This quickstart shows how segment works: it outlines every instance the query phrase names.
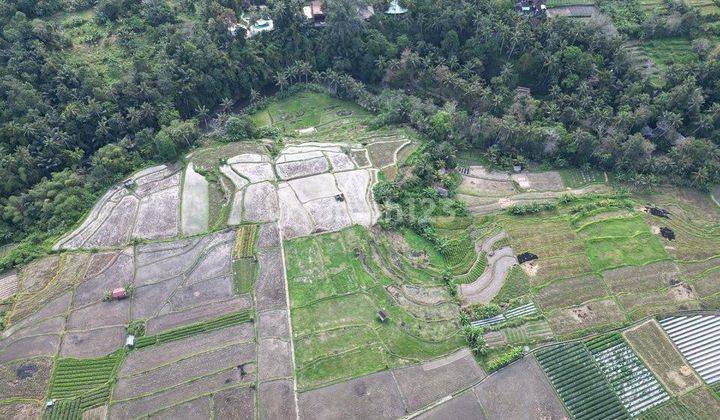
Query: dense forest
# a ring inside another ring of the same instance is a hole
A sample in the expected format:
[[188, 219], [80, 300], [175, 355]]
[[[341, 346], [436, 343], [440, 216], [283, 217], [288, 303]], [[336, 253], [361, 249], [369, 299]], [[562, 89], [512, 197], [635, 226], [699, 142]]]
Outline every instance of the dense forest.
[[[0, 244], [24, 241], [18, 258], [27, 258], [39, 244], [74, 225], [105, 187], [145, 164], [176, 159], [200, 141], [228, 141], [238, 139], [238, 118], [228, 118], [236, 104], [261, 103], [261, 96], [290, 90], [293, 84], [313, 83], [378, 113], [376, 125], [410, 123], [427, 138], [426, 153], [415, 169], [413, 182], [423, 186], [435, 181], [439, 167], [453, 167], [458, 150], [474, 150], [500, 166], [532, 160], [554, 166], [589, 165], [614, 172], [622, 180], [644, 186], [667, 181], [703, 189], [720, 182], [720, 61], [710, 42], [720, 30], [703, 15], [670, 0], [668, 11], [645, 20], [617, 7], [618, 1], [607, 0], [599, 3], [618, 23], [619, 35], [568, 18], [532, 19], [516, 12], [507, 0], [403, 0], [409, 12], [401, 16], [385, 15], [386, 1], [371, 1], [377, 13], [365, 21], [357, 12], [362, 0], [331, 0], [326, 5], [327, 25], [314, 27], [302, 14], [303, 2], [296, 0], [268, 0], [266, 15], [274, 20], [275, 30], [246, 40], [243, 30], [228, 30], [252, 4], [247, 0], [5, 0], [0, 5]], [[690, 39], [700, 59], [671, 66], [660, 85], [635, 68], [622, 42], [628, 37], [650, 38], [669, 33]], [[112, 70], [88, 58], [89, 47], [114, 55]], [[76, 40], [67, 33], [83, 24], [93, 30]], [[387, 185], [386, 195], [401, 194], [402, 185]], [[252, 134], [252, 127], [242, 127], [241, 132]], [[84, 18], [72, 14], [93, 11]]]

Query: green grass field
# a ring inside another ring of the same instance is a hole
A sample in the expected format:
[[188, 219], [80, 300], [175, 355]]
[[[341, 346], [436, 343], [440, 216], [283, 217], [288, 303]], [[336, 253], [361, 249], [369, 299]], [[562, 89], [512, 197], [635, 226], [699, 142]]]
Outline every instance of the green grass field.
[[[465, 342], [457, 324], [458, 307], [450, 298], [440, 278], [441, 271], [447, 262], [421, 238], [411, 233], [374, 234], [358, 226], [337, 233], [294, 239], [286, 242], [286, 254], [298, 380], [300, 389], [308, 389], [412, 362], [444, 355], [462, 346]], [[377, 312], [382, 309], [390, 315], [389, 319], [382, 324], [377, 318]]]

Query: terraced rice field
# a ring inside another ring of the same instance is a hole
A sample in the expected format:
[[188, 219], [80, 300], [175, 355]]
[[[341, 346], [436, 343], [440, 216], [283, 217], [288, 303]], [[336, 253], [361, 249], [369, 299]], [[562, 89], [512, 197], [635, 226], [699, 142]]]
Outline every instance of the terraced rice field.
[[[410, 242], [401, 235], [377, 235], [357, 226], [337, 233], [296, 239], [287, 242], [286, 252], [298, 385], [302, 389], [312, 388], [382, 370], [414, 361], [420, 361], [443, 355], [464, 345], [464, 337], [459, 333], [458, 308], [451, 300], [443, 283], [430, 273], [439, 273], [440, 267], [430, 264], [440, 256], [427, 253], [417, 246], [412, 247], [408, 244], [420, 241], [419, 237], [409, 236]], [[377, 321], [377, 311], [382, 310], [389, 314], [389, 319], [383, 323]]]
[[591, 355], [582, 343], [569, 343], [557, 345], [539, 350], [535, 353], [538, 361], [560, 396], [566, 408], [575, 419], [614, 418], [630, 418], [628, 413], [620, 400], [615, 394]]
[[720, 381], [720, 315], [695, 315], [693, 316], [669, 317], [661, 320], [660, 324], [678, 349], [705, 382], [711, 384]]
[[669, 396], [660, 384], [625, 342], [619, 333], [613, 333], [588, 341], [587, 347], [625, 408], [630, 415], [634, 417], [669, 399]]

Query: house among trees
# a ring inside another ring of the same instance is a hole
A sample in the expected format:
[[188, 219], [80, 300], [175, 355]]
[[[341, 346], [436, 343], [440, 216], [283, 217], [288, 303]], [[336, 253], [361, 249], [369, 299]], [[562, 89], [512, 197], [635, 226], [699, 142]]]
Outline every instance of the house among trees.
[[399, 0], [392, 0], [388, 8], [385, 13], [391, 15], [398, 15], [405, 14], [408, 10], [405, 8], [399, 5]]
[[653, 130], [649, 125], [645, 125], [641, 130], [641, 134], [647, 139], [652, 139], [664, 136], [668, 132], [669, 128], [663, 122], [659, 122]]
[[310, 7], [311, 13], [311, 17], [313, 21], [315, 26], [323, 26], [325, 23], [325, 16], [323, 8], [324, 6], [324, 1], [320, 0], [313, 0]]
[[547, 9], [546, 4], [546, 0], [518, 0], [515, 5], [515, 9], [523, 14], [530, 16], [537, 17], [544, 17]]
[[[310, 4], [303, 7], [303, 13], [307, 19], [313, 21], [314, 26], [323, 26], [325, 23], [325, 2], [322, 0], [313, 0]], [[369, 19], [375, 14], [373, 5], [369, 5], [358, 8], [358, 16], [365, 20]]]

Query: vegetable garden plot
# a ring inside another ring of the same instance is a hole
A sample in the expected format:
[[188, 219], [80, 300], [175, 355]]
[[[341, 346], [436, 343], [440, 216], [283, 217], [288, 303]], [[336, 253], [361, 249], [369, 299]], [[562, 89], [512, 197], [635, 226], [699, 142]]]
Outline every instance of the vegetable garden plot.
[[257, 225], [249, 224], [251, 225], [243, 225], [238, 227], [236, 235], [236, 240], [234, 250], [234, 258], [241, 258], [252, 257], [255, 252], [255, 246], [258, 229]]
[[53, 406], [46, 409], [43, 418], [50, 419], [80, 419], [82, 411], [105, 404], [109, 401], [111, 384], [126, 354], [124, 349], [120, 349], [106, 356], [94, 359], [58, 359], [50, 384], [49, 398], [58, 400]]
[[624, 406], [631, 416], [635, 416], [669, 399], [668, 395], [664, 389], [649, 370], [645, 366], [624, 341], [619, 333], [614, 333], [596, 338], [587, 343], [588, 349], [604, 374], [606, 378]]
[[537, 308], [533, 302], [531, 302], [509, 310], [501, 314], [492, 317], [470, 322], [473, 327], [485, 327], [501, 323], [514, 318], [518, 318], [526, 316], [531, 316], [537, 314]]
[[629, 414], [612, 389], [590, 354], [582, 343], [566, 343], [539, 350], [536, 354], [537, 359], [561, 398], [564, 404], [572, 416], [577, 419], [608, 418], [628, 418]]
[[661, 320], [660, 324], [683, 356], [684, 356], [705, 382], [710, 384], [720, 381], [720, 316], [710, 315], [696, 315], [692, 316], [671, 317]]

